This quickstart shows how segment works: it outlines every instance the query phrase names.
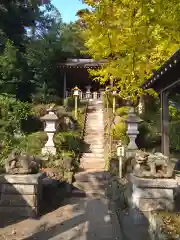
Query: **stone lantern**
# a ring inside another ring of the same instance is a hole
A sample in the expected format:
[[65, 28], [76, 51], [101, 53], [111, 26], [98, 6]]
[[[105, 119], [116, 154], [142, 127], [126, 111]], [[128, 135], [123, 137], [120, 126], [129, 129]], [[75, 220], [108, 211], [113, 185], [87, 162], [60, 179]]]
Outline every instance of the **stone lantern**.
[[89, 99], [91, 98], [91, 88], [93, 88], [89, 85], [87, 86], [86, 87], [86, 98]]
[[81, 91], [77, 86], [73, 89], [73, 95], [75, 98], [75, 118], [77, 121], [78, 109], [78, 98], [80, 94], [80, 90]]
[[56, 131], [57, 124], [58, 120], [58, 118], [54, 112], [53, 107], [52, 107], [47, 110], [47, 114], [41, 118], [45, 123], [45, 127], [44, 131], [47, 133], [48, 139], [48, 140], [45, 145], [43, 149], [42, 150], [42, 154], [45, 155], [55, 155], [56, 153], [56, 149], [54, 145], [53, 138]]
[[128, 114], [128, 118], [126, 120], [127, 125], [128, 129], [127, 130], [127, 134], [129, 137], [130, 143], [129, 141], [128, 149], [133, 150], [137, 149], [138, 148], [135, 141], [137, 137], [138, 133], [139, 134], [138, 128], [139, 122], [140, 124], [143, 120], [138, 117], [135, 112], [133, 107], [131, 108], [130, 109]]

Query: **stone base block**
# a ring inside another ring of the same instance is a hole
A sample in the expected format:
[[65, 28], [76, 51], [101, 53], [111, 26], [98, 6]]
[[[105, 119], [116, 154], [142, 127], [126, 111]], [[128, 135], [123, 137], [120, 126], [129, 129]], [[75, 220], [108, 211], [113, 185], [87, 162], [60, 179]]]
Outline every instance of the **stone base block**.
[[40, 174], [18, 175], [7, 175], [9, 174], [0, 175], [0, 213], [10, 213], [14, 214], [18, 216], [27, 217], [34, 217], [38, 215], [39, 213], [39, 208], [42, 195], [42, 184], [43, 174], [39, 173]]
[[138, 199], [137, 199], [133, 202], [135, 206], [139, 208], [141, 211], [146, 212], [144, 211], [149, 211], [164, 210], [173, 211], [174, 207], [175, 203], [174, 205], [174, 200], [164, 199], [166, 198], [158, 199], [149, 199], [151, 198], [147, 199], [140, 198]]
[[24, 195], [18, 194], [10, 195], [2, 194], [1, 198], [0, 199], [0, 206], [26, 206], [35, 207], [37, 206], [38, 196], [39, 195]]
[[173, 210], [175, 206], [174, 201], [174, 197], [173, 193], [175, 188], [177, 187], [177, 183], [176, 180], [172, 179], [152, 179], [138, 178], [134, 176], [131, 176], [132, 190], [132, 205], [137, 208], [141, 211], [150, 211], [163, 210], [167, 210], [171, 211]]
[[39, 209], [38, 205], [37, 207], [30, 207], [26, 206], [22, 207], [13, 206], [15, 207], [10, 206], [12, 207], [6, 206], [0, 206], [0, 213], [11, 214], [12, 214], [13, 217], [19, 217], [34, 218], [38, 216], [39, 214]]

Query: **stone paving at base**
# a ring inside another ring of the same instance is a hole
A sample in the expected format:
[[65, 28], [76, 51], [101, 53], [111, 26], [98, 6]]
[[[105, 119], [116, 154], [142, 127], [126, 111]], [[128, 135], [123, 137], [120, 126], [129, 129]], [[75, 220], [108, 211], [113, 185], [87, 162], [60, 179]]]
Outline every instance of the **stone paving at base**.
[[86, 198], [74, 197], [68, 199], [62, 204], [63, 206], [54, 211], [43, 216], [39, 220], [28, 219], [20, 221], [19, 222], [5, 227], [0, 229], [0, 240], [5, 240], [3, 239], [12, 240], [69, 240], [121, 240], [121, 234], [118, 222], [117, 221], [116, 215], [110, 208], [108, 199], [102, 196], [98, 197], [96, 194], [96, 197], [84, 197]]

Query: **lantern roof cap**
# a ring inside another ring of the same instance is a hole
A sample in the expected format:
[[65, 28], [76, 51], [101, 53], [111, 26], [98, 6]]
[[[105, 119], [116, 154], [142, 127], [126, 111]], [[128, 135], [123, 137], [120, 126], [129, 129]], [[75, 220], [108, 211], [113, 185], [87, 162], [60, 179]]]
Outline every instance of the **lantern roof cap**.
[[47, 109], [47, 114], [40, 118], [43, 120], [48, 120], [46, 121], [50, 120], [48, 121], [53, 120], [58, 120], [58, 118], [56, 114], [54, 112], [56, 111], [52, 108], [54, 107], [49, 107], [51, 108]]
[[129, 112], [128, 113], [128, 117], [126, 118], [126, 122], [129, 123], [138, 123], [143, 122], [143, 120], [135, 114], [134, 109], [135, 108], [130, 108]]
[[75, 86], [72, 90], [73, 91], [78, 91], [76, 90], [80, 91], [82, 90], [77, 87], [79, 86]]

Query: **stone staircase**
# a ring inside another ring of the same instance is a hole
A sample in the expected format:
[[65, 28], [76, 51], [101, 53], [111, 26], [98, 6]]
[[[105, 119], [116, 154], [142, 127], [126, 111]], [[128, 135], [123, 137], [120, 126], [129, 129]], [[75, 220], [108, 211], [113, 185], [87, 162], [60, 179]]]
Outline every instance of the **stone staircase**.
[[80, 171], [75, 176], [76, 181], [73, 185], [78, 189], [83, 190], [86, 194], [89, 193], [97, 193], [97, 191], [100, 195], [103, 190], [104, 192], [104, 186], [106, 182], [107, 178], [107, 174], [105, 171], [104, 148], [104, 129], [103, 112], [101, 103], [91, 103], [88, 108], [87, 115], [84, 140], [87, 146], [88, 146], [85, 152], [84, 152], [80, 161]]

